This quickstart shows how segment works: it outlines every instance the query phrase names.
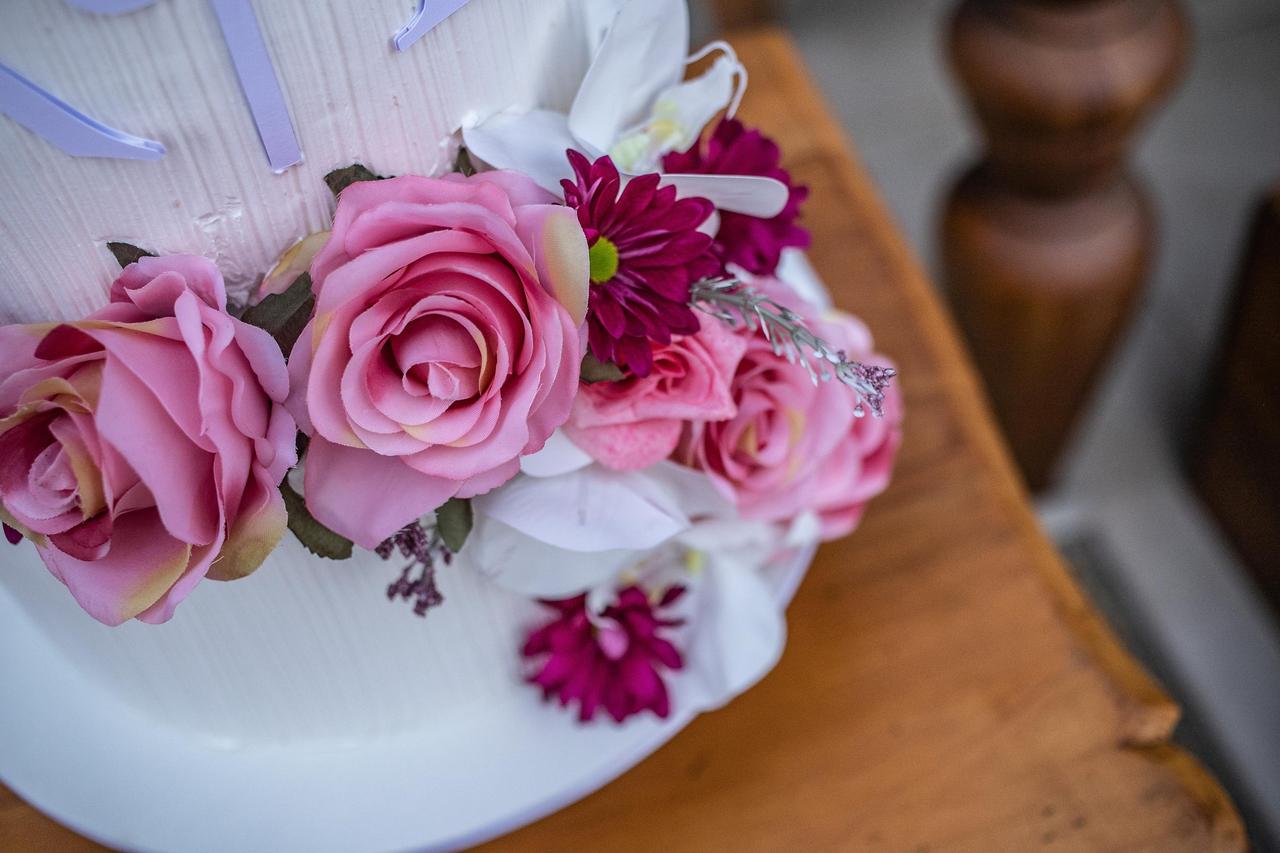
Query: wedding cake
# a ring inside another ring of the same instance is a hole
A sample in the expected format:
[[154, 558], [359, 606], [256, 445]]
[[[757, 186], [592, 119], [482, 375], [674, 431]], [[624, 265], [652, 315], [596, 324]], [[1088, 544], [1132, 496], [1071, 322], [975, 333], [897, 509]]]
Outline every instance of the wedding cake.
[[[0, 323], [0, 358], [0, 508], [13, 547], [0, 544], [0, 776], [37, 804], [107, 842], [148, 849], [350, 849], [355, 807], [383, 828], [357, 836], [374, 849], [456, 844], [517, 824], [607, 781], [690, 719], [748, 689], [776, 663], [785, 637], [783, 610], [819, 540], [846, 534], [889, 478], [902, 413], [891, 371], [858, 320], [832, 312], [801, 251], [808, 238], [796, 219], [805, 193], [779, 165], [776, 145], [734, 118], [748, 75], [726, 43], [690, 52], [687, 11], [679, 0], [372, 0], [31, 0], [0, 5]], [[210, 787], [225, 824], [172, 785]], [[263, 804], [258, 785], [297, 786], [290, 802]]]

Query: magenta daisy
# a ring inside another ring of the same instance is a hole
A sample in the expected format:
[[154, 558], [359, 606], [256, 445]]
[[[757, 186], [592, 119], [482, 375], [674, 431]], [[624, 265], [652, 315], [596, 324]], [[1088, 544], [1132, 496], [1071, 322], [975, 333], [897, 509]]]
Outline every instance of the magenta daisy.
[[710, 251], [711, 237], [697, 230], [715, 209], [708, 200], [694, 197], [678, 199], [675, 187], [659, 187], [660, 175], [648, 174], [623, 181], [609, 156], [591, 162], [578, 151], [567, 151], [576, 179], [562, 181], [567, 205], [576, 210], [590, 248], [590, 290], [588, 312], [588, 343], [591, 354], [601, 361], [614, 363], [643, 378], [652, 369], [652, 342], [667, 344], [673, 335], [695, 333], [700, 325], [688, 302], [692, 283], [718, 273], [720, 265]]
[[793, 184], [789, 172], [780, 166], [781, 155], [777, 144], [757, 130], [748, 128], [734, 118], [720, 121], [704, 148], [699, 143], [682, 153], [670, 153], [664, 158], [663, 167], [666, 172], [692, 174], [750, 175], [773, 178], [785, 184], [789, 191], [788, 201], [782, 211], [773, 218], [765, 219], [722, 210], [720, 224], [712, 251], [725, 263], [733, 263], [756, 275], [771, 275], [776, 271], [782, 249], [786, 247], [806, 248], [810, 242], [809, 231], [797, 224], [801, 204], [807, 198], [808, 188]]
[[674, 604], [686, 592], [683, 586], [670, 587], [655, 604], [639, 586], [630, 586], [618, 592], [617, 601], [596, 617], [588, 613], [585, 595], [563, 600], [541, 602], [558, 612], [555, 620], [529, 634], [521, 652], [527, 658], [540, 659], [539, 670], [529, 680], [543, 689], [545, 699], [558, 698], [562, 707], [577, 701], [579, 720], [590, 721], [603, 708], [617, 723], [648, 709], [661, 719], [670, 713], [670, 698], [661, 671], [682, 669], [683, 661], [677, 648], [660, 634], [665, 629], [680, 626], [681, 620], [660, 617], [659, 611]]

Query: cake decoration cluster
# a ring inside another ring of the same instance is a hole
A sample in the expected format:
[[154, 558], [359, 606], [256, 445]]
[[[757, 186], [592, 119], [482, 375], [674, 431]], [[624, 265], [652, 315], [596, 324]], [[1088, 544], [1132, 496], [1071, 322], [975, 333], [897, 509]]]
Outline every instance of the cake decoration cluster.
[[[808, 190], [794, 183], [774, 142], [734, 117], [747, 75], [723, 42], [687, 58], [662, 3], [628, 0], [603, 38], [569, 112], [504, 111], [462, 130], [455, 172], [439, 175], [380, 176], [363, 164], [339, 164], [325, 179], [336, 200], [331, 228], [284, 248], [248, 306], [232, 306], [214, 262], [190, 255], [153, 256], [144, 241], [110, 244], [122, 268], [102, 308], [79, 320], [0, 327], [0, 517], [12, 542], [24, 536], [88, 615], [107, 624], [167, 621], [202, 579], [233, 580], [253, 573], [289, 531], [317, 557], [341, 560], [363, 548], [392, 563], [385, 595], [421, 616], [446, 603], [449, 574], [467, 571], [538, 603], [520, 649], [531, 683], [585, 720], [715, 707], [750, 686], [774, 665], [785, 635], [778, 574], [788, 551], [851, 533], [870, 499], [887, 487], [900, 437], [902, 403], [892, 369], [861, 322], [798, 291], [790, 271], [810, 237], [798, 220]], [[686, 64], [715, 53], [707, 71], [686, 81]]]

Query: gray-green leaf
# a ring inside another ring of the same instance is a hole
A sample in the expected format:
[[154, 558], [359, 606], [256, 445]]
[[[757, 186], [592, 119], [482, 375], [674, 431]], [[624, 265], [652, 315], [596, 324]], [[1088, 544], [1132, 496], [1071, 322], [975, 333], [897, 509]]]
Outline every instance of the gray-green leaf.
[[436, 511], [436, 526], [443, 542], [455, 554], [460, 552], [472, 528], [474, 521], [473, 511], [470, 499], [452, 498]]
[[303, 498], [285, 480], [280, 487], [288, 515], [288, 528], [301, 543], [312, 553], [320, 557], [330, 559], [347, 559], [352, 557], [354, 543], [324, 526], [313, 517], [307, 509]]
[[107, 242], [107, 247], [119, 264], [122, 269], [144, 257], [155, 257], [154, 253], [149, 252], [131, 244], [120, 242]]
[[287, 357], [310, 318], [315, 307], [315, 302], [310, 275], [304, 272], [282, 293], [270, 294], [256, 304], [247, 309], [241, 317], [242, 321], [266, 330], [277, 342]]
[[580, 376], [582, 383], [593, 384], [599, 382], [611, 382], [625, 379], [625, 374], [617, 364], [602, 362], [588, 352], [584, 357], [582, 362]]
[[467, 148], [460, 147], [455, 159], [454, 171], [461, 174], [466, 177], [474, 175], [477, 171]]
[[377, 175], [362, 164], [357, 163], [344, 168], [335, 170], [327, 174], [324, 180], [336, 198], [345, 188], [356, 182], [382, 180], [382, 176]]

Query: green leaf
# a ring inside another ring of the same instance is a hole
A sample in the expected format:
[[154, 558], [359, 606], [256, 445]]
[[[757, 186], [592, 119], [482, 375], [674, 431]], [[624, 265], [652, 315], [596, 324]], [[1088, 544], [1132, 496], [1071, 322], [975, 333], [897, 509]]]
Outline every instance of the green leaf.
[[303, 497], [293, 490], [286, 479], [280, 487], [288, 515], [288, 528], [301, 543], [312, 553], [320, 557], [330, 559], [347, 559], [352, 557], [354, 543], [320, 524], [307, 510]]
[[475, 519], [470, 499], [452, 498], [436, 511], [436, 527], [445, 545], [455, 554], [460, 552], [472, 528]]
[[120, 242], [107, 242], [107, 247], [122, 268], [126, 267], [144, 257], [155, 257], [154, 253], [149, 252], [131, 244]]
[[602, 362], [588, 352], [583, 359], [580, 374], [582, 383], [591, 384], [599, 382], [612, 382], [624, 379], [625, 375], [621, 368], [612, 363]]
[[382, 176], [377, 175], [362, 164], [357, 163], [344, 168], [332, 171], [325, 176], [324, 180], [336, 198], [343, 190], [355, 182], [382, 180]]
[[477, 171], [467, 148], [460, 146], [455, 160], [454, 171], [461, 174], [466, 177], [474, 175]]
[[255, 305], [248, 308], [241, 316], [240, 320], [264, 329], [276, 340], [283, 353], [288, 356], [301, 333], [310, 319], [315, 306], [315, 302], [310, 275], [304, 272], [282, 293], [270, 294]]

